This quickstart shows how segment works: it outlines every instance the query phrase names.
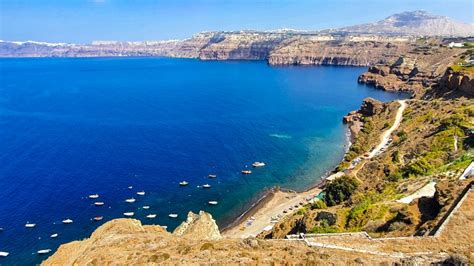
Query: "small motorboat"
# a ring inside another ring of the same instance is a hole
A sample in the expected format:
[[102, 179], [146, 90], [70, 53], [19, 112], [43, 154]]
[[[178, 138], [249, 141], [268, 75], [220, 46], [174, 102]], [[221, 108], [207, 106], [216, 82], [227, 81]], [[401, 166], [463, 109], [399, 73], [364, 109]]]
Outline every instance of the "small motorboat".
[[208, 204], [211, 205], [217, 205], [218, 203], [218, 201], [209, 201]]
[[261, 162], [255, 162], [251, 165], [254, 167], [264, 167], [265, 165], [265, 163]]
[[250, 170], [242, 170], [241, 173], [244, 174], [252, 174], [252, 171]]
[[33, 223], [28, 223], [28, 221], [25, 225], [26, 228], [33, 228], [37, 225]]
[[206, 188], [211, 188], [211, 185], [209, 184], [205, 184], [201, 187]]
[[103, 206], [104, 204], [104, 202], [94, 202], [94, 205], [97, 206]]
[[133, 189], [133, 186], [128, 186], [128, 189]]
[[126, 212], [122, 214], [127, 217], [131, 217], [134, 216], [134, 212]]
[[214, 174], [209, 174], [208, 177], [211, 178], [215, 178], [218, 176]]
[[129, 203], [133, 203], [137, 200], [133, 198], [129, 198], [131, 199], [126, 199], [125, 202]]
[[99, 195], [97, 194], [91, 194], [93, 195], [89, 195], [88, 198], [91, 199], [95, 199], [99, 198]]
[[154, 214], [150, 214], [146, 216], [146, 218], [151, 219], [157, 218], [155, 217], [158, 215]]
[[146, 210], [150, 209], [150, 206], [144, 205], [146, 206], [141, 207]]
[[103, 220], [103, 216], [97, 216], [92, 219], [95, 221], [99, 221]]
[[39, 250], [38, 249], [37, 254], [41, 255], [50, 253], [52, 250], [50, 249], [42, 249], [44, 250]]
[[9, 254], [9, 252], [6, 252], [0, 251], [0, 257], [7, 257]]
[[70, 219], [66, 219], [61, 222], [64, 224], [72, 224], [73, 222], [74, 221]]
[[50, 238], [55, 238], [59, 236], [57, 235], [59, 234], [55, 233], [51, 235]]
[[138, 194], [136, 195], [144, 196], [145, 194], [145, 192], [144, 191], [140, 191], [136, 193]]
[[178, 216], [178, 214], [172, 214], [174, 213], [167, 215], [171, 218], [177, 218]]
[[187, 181], [183, 181], [178, 184], [181, 186], [187, 186], [189, 183]]
[[161, 226], [163, 229], [167, 230], [168, 226]]

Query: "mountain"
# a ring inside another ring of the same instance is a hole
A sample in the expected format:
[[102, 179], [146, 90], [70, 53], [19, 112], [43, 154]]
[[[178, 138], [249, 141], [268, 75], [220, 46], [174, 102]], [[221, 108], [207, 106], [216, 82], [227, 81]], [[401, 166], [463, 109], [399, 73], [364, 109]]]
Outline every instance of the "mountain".
[[474, 36], [474, 25], [454, 20], [448, 17], [436, 15], [421, 10], [417, 11], [404, 12], [392, 15], [383, 20], [377, 22], [358, 25], [337, 29], [336, 31], [348, 33], [369, 34], [419, 35], [430, 36]]

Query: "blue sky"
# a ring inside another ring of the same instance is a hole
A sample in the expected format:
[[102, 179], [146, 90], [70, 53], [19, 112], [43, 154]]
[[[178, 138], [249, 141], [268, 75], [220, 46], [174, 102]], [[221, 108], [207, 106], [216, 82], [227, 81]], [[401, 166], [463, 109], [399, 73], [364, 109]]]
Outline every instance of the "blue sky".
[[255, 29], [264, 30], [282, 28], [307, 29], [320, 29], [345, 26], [379, 20], [397, 12], [423, 9], [436, 14], [445, 15], [466, 22], [473, 22], [473, 0], [361, 0], [329, 0], [325, 1], [311, 0], [220, 0], [97, 0], [0, 0], [0, 40], [27, 40], [86, 43], [95, 40], [153, 40], [183, 38], [189, 37], [194, 33], [202, 31], [221, 30]]

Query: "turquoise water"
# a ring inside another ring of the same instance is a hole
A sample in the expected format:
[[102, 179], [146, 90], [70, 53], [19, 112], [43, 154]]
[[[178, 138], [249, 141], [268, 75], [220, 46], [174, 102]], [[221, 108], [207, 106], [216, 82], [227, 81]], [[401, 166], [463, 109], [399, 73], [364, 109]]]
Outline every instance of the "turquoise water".
[[[96, 227], [111, 219], [123, 216], [123, 212], [134, 211], [136, 218], [147, 224], [156, 223], [173, 228], [185, 218], [188, 211], [209, 211], [222, 227], [237, 216], [265, 189], [276, 186], [300, 190], [312, 184], [342, 158], [346, 142], [346, 130], [342, 122], [342, 116], [360, 106], [362, 99], [369, 96], [385, 101], [400, 98], [404, 95], [383, 92], [357, 84], [357, 77], [366, 68], [348, 67], [272, 67], [263, 62], [232, 61], [222, 62], [158, 58], [119, 58], [51, 59], [1, 59], [0, 104], [0, 211], [0, 251], [10, 251], [10, 257], [0, 259], [0, 264], [22, 263], [37, 263], [46, 258], [33, 254], [40, 249], [55, 249], [62, 243], [87, 237]], [[252, 175], [241, 175], [240, 170], [255, 161], [264, 161], [268, 167], [254, 170]], [[86, 196], [98, 192], [106, 206], [96, 207]], [[38, 224], [33, 230], [24, 228], [26, 221]], [[75, 220], [70, 226], [60, 223], [66, 217]], [[149, 212], [159, 215], [155, 220], [144, 219]], [[91, 217], [105, 216], [102, 222], [92, 222]], [[125, 198], [137, 198], [135, 204], [124, 203]], [[182, 188], [177, 184], [184, 179], [191, 184]], [[209, 200], [219, 200], [218, 206], [207, 206]], [[175, 221], [167, 217], [172, 212], [180, 215]], [[213, 185], [210, 189], [197, 188], [206, 183]], [[207, 174], [218, 174], [216, 179], [208, 179]], [[150, 211], [140, 209], [144, 205], [151, 205]], [[55, 239], [48, 238], [53, 232], [60, 235]], [[135, 194], [142, 190], [147, 193], [144, 197]]]

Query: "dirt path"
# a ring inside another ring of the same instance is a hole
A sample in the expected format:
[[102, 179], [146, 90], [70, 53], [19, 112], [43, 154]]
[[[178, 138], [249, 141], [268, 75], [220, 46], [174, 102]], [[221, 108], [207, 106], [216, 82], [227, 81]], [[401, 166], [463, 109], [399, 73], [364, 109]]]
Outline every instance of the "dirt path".
[[396, 115], [395, 120], [392, 126], [381, 135], [381, 140], [379, 144], [371, 151], [368, 158], [372, 158], [378, 154], [381, 150], [389, 144], [390, 137], [393, 132], [398, 128], [401, 122], [403, 117], [403, 113], [406, 108], [407, 104], [406, 105], [406, 100], [399, 100], [398, 102], [400, 105]]

